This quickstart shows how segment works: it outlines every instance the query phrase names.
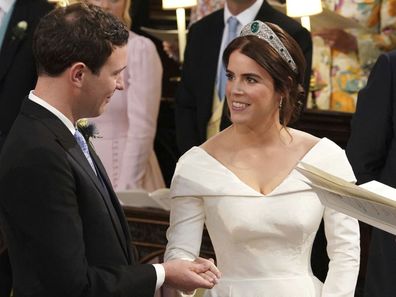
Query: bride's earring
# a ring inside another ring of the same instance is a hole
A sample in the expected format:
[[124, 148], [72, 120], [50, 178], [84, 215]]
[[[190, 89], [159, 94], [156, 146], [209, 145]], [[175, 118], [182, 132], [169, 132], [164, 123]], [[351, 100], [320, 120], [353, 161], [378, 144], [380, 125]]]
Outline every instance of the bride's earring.
[[282, 107], [283, 101], [283, 97], [281, 96], [279, 104], [279, 109], [283, 108]]

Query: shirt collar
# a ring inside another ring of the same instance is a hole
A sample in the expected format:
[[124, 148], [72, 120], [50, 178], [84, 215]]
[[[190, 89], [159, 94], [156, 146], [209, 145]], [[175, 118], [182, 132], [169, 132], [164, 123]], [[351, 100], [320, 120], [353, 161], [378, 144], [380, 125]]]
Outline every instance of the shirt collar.
[[52, 113], [63, 122], [73, 135], [74, 135], [76, 129], [73, 124], [67, 117], [54, 107], [47, 102], [42, 99], [34, 94], [33, 91], [30, 91], [28, 98], [32, 101], [43, 107]]
[[[235, 16], [238, 20], [242, 27], [254, 20], [258, 13], [262, 5], [264, 0], [258, 0], [248, 8], [237, 15]], [[229, 17], [233, 16], [229, 10], [227, 4], [227, 2], [225, 2], [224, 11], [224, 23], [226, 24]]]
[[12, 6], [16, 1], [17, 0], [0, 0], [0, 7], [6, 14], [10, 10]]

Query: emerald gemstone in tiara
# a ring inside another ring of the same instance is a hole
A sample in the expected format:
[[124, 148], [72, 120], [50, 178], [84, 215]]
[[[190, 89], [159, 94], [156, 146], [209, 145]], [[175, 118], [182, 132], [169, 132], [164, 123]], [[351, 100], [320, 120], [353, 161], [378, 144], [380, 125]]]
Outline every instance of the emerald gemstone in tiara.
[[258, 32], [260, 25], [259, 27], [259, 23], [255, 21], [255, 23], [254, 21], [251, 25], [251, 31], [252, 33], [256, 33]]
[[282, 58], [289, 66], [295, 73], [298, 73], [297, 67], [292, 57], [282, 42], [279, 38], [269, 26], [263, 22], [256, 20], [244, 26], [241, 31], [240, 36], [247, 36], [252, 35], [264, 40], [270, 44], [272, 48], [274, 48]]

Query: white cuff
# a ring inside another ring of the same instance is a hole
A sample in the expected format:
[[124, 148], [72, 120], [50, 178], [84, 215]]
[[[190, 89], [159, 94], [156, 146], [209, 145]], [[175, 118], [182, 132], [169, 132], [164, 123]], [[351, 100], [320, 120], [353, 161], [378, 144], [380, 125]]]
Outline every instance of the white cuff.
[[165, 280], [165, 272], [164, 268], [162, 264], [152, 264], [154, 267], [155, 268], [157, 277], [156, 286], [155, 290], [158, 290], [163, 284]]

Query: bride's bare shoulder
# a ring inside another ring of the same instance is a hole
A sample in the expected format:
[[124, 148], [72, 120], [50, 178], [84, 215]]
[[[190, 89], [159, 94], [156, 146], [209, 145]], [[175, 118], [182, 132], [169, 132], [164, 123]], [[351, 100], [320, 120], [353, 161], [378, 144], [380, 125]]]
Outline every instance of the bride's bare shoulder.
[[307, 133], [306, 132], [294, 129], [291, 129], [289, 130], [293, 138], [293, 142], [298, 146], [303, 148], [303, 149], [307, 151], [309, 150], [317, 144], [320, 140], [321, 139], [311, 134]]
[[209, 139], [201, 145], [199, 146], [203, 149], [208, 153], [213, 156], [220, 154], [224, 151], [229, 147], [231, 142], [229, 139], [230, 139], [228, 131], [228, 129], [225, 130], [220, 132], [214, 136]]

